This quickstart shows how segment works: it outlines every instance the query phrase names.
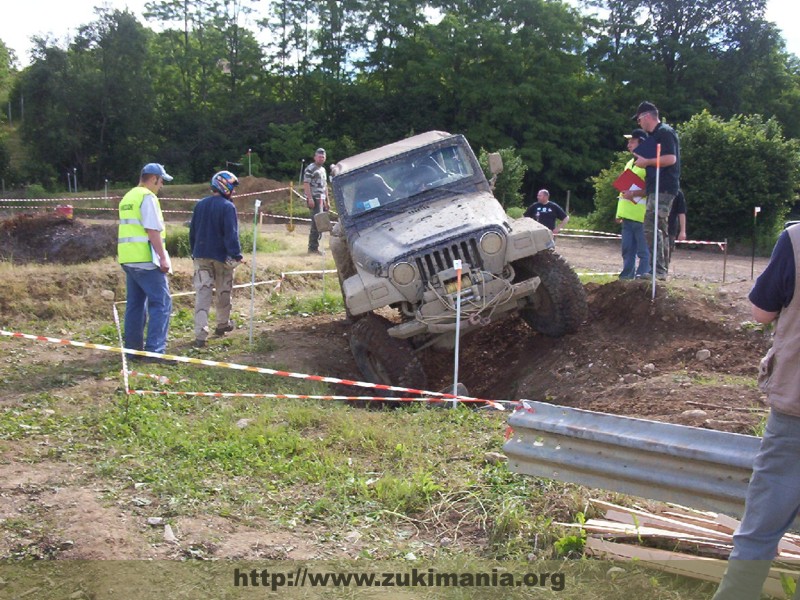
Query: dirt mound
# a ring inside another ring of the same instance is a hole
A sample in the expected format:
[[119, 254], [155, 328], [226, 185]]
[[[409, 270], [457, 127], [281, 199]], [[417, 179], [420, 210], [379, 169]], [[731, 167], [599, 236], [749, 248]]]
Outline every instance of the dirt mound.
[[36, 262], [54, 262], [64, 264], [76, 264], [98, 260], [116, 254], [117, 230], [116, 225], [87, 225], [63, 215], [51, 213], [38, 213], [36, 214], [22, 214], [0, 223], [0, 259], [19, 263]]
[[[762, 332], [740, 325], [748, 318], [739, 305], [695, 287], [660, 289], [654, 302], [650, 301], [650, 286], [645, 282], [617, 282], [602, 285], [588, 284], [589, 318], [576, 334], [555, 340], [536, 334], [519, 320], [495, 323], [465, 339], [461, 345], [460, 378], [475, 396], [498, 399], [528, 398], [592, 410], [687, 424], [696, 424], [749, 433], [760, 417], [748, 411], [761, 405], [762, 395], [754, 384], [757, 365], [769, 342]], [[432, 384], [443, 387], [452, 381], [452, 356], [432, 352], [424, 358]], [[709, 417], [698, 423], [688, 421], [687, 411], [697, 407], [713, 408]]]
[[236, 189], [236, 194], [243, 194], [256, 192], [273, 190], [287, 187], [287, 183], [266, 178], [262, 178], [250, 176], [247, 176], [239, 178], [239, 185]]

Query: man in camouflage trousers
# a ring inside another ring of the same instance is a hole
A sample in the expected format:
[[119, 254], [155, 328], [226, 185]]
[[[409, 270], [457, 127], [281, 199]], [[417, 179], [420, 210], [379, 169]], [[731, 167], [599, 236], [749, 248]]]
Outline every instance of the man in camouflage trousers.
[[238, 232], [238, 214], [231, 198], [238, 180], [232, 172], [220, 171], [213, 176], [211, 182], [212, 195], [201, 200], [195, 207], [190, 226], [190, 243], [194, 266], [194, 288], [196, 292], [195, 309], [195, 347], [204, 347], [209, 334], [208, 323], [214, 288], [217, 293], [215, 335], [220, 336], [235, 329], [230, 317], [234, 269], [243, 261]]
[[309, 236], [308, 249], [308, 254], [325, 254], [319, 246], [321, 234], [317, 229], [313, 219], [316, 214], [330, 209], [327, 194], [327, 175], [324, 166], [326, 159], [326, 151], [322, 148], [318, 148], [315, 153], [314, 160], [304, 171], [303, 182], [306, 203], [312, 214], [311, 229]]

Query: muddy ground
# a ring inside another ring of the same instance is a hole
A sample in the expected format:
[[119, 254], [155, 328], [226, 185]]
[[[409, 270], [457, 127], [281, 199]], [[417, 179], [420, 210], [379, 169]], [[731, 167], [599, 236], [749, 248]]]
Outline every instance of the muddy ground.
[[[520, 320], [512, 319], [494, 323], [464, 339], [461, 345], [459, 377], [473, 395], [482, 398], [544, 400], [573, 407], [749, 434], [762, 418], [763, 396], [754, 384], [757, 363], [767, 348], [768, 338], [752, 321], [746, 296], [751, 286], [751, 257], [725, 256], [716, 246], [702, 249], [677, 249], [668, 286], [658, 284], [654, 302], [650, 281], [613, 281], [604, 285], [588, 283], [589, 318], [578, 333], [558, 340], [536, 335]], [[272, 324], [266, 333], [282, 340], [282, 349], [271, 357], [319, 373], [346, 378], [357, 372], [348, 348], [349, 323], [342, 318], [316, 317]], [[617, 241], [561, 238], [558, 250], [578, 272], [613, 272], [621, 266]], [[432, 390], [452, 385], [453, 355], [429, 349], [423, 357]], [[755, 276], [764, 268], [767, 259], [757, 258], [754, 265]]]

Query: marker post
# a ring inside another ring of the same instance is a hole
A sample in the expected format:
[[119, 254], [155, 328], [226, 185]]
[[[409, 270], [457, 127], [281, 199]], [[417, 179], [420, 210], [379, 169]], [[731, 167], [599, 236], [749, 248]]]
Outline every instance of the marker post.
[[253, 244], [251, 276], [251, 295], [249, 333], [249, 346], [253, 346], [254, 312], [255, 288], [256, 262], [257, 241], [258, 235], [259, 210], [261, 203], [261, 199], [256, 199], [254, 206]]
[[[462, 276], [462, 261], [459, 259], [455, 259], [453, 265], [456, 271], [457, 279], [456, 302], [456, 318], [455, 339], [454, 362], [454, 375], [453, 390], [452, 395], [458, 396], [458, 382], [459, 360], [460, 327], [461, 309], [461, 298]], [[457, 407], [458, 400], [454, 398], [451, 405], [453, 409]]]

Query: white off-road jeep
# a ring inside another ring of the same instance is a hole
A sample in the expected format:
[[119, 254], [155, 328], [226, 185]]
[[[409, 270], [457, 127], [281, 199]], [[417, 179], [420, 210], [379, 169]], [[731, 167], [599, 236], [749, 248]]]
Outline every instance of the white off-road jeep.
[[[376, 383], [426, 389], [426, 375], [416, 352], [426, 346], [452, 348], [455, 342], [457, 283], [456, 261], [461, 261], [462, 277], [460, 334], [464, 334], [508, 316], [519, 315], [536, 332], [556, 338], [575, 331], [588, 315], [584, 289], [575, 273], [555, 251], [551, 231], [530, 218], [511, 219], [497, 200], [465, 137], [434, 130], [347, 158], [331, 166], [332, 190], [340, 221], [332, 226], [328, 212], [315, 216], [319, 231], [331, 231], [330, 241], [347, 313], [353, 323], [350, 345], [356, 362], [365, 379]], [[493, 176], [503, 170], [499, 154], [489, 158]], [[381, 311], [387, 318], [374, 312], [389, 306], [394, 312]]]

